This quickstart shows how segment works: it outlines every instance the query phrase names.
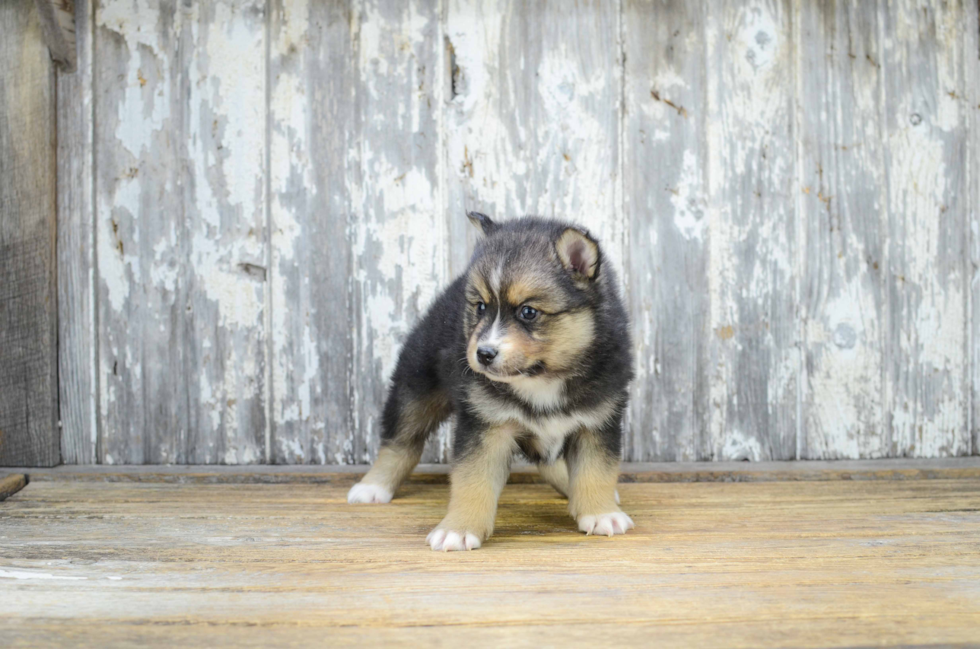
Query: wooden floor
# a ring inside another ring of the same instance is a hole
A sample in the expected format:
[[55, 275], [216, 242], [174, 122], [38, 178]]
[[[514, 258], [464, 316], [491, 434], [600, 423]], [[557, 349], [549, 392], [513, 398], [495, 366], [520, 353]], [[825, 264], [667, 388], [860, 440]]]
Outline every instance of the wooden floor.
[[0, 646], [345, 646], [349, 645], [506, 646], [631, 645], [658, 646], [851, 646], [980, 642], [980, 479], [724, 483], [620, 484], [623, 507], [637, 522], [634, 532], [610, 539], [582, 536], [565, 513], [565, 504], [548, 486], [514, 483], [504, 490], [495, 537], [481, 549], [470, 553], [433, 553], [424, 544], [425, 533], [440, 520], [447, 502], [448, 486], [424, 481], [411, 483], [387, 506], [347, 506], [344, 495], [354, 476], [342, 476], [327, 484], [180, 484], [36, 480], [0, 505]]

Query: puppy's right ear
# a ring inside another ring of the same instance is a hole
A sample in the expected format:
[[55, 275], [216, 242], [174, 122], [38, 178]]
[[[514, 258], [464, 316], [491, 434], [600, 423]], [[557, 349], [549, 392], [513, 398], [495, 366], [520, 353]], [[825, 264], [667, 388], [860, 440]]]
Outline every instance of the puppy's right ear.
[[484, 234], [488, 236], [499, 229], [500, 226], [494, 222], [487, 215], [474, 211], [466, 213], [471, 223], [480, 228]]

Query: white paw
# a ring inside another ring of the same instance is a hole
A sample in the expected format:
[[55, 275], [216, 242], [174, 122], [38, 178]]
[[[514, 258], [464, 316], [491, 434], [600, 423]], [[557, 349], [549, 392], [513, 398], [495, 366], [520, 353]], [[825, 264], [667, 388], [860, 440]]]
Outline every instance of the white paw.
[[473, 550], [481, 547], [482, 543], [478, 536], [469, 532], [459, 532], [437, 528], [431, 531], [426, 539], [432, 550], [437, 551], [452, 551]]
[[368, 503], [387, 503], [391, 501], [393, 494], [388, 490], [380, 485], [365, 483], [361, 482], [353, 486], [349, 492], [347, 498], [349, 504]]
[[616, 534], [625, 534], [627, 530], [634, 528], [634, 524], [630, 517], [622, 512], [613, 512], [609, 513], [596, 515], [584, 515], [577, 518], [579, 530], [588, 535], [599, 535], [612, 536]]

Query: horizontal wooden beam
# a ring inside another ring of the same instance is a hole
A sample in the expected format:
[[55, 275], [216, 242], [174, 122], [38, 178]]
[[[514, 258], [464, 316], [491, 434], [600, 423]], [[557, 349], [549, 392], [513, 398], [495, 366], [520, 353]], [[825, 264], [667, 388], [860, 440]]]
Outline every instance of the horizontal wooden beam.
[[[623, 463], [619, 482], [628, 483], [684, 482], [748, 482], [858, 480], [980, 479], [980, 456], [942, 459], [892, 459], [851, 461], [743, 462]], [[368, 470], [366, 465], [278, 466], [261, 465], [245, 466], [116, 466], [96, 465], [74, 466], [65, 465], [50, 469], [38, 469], [30, 471], [30, 479], [37, 481], [86, 481], [176, 483], [315, 483], [319, 484], [352, 483]], [[449, 465], [422, 464], [418, 468], [410, 480], [420, 483], [446, 483], [448, 478]], [[518, 466], [512, 471], [510, 483], [534, 483], [539, 481], [537, 470], [530, 466]]]
[[66, 72], [75, 72], [77, 64], [75, 21], [75, 5], [74, 0], [35, 0], [41, 20], [43, 35], [53, 60], [62, 66], [62, 70]]

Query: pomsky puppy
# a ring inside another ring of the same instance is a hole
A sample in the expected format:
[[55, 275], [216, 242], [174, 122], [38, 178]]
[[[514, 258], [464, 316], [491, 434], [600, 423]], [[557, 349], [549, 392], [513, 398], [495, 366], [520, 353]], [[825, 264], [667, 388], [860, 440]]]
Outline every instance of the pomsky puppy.
[[508, 478], [512, 458], [518, 451], [537, 465], [543, 478], [569, 499], [569, 512], [585, 534], [623, 535], [634, 523], [618, 506], [617, 484], [621, 445], [621, 424], [633, 371], [628, 318], [618, 293], [616, 276], [595, 238], [582, 228], [567, 223], [530, 217], [499, 223], [480, 213], [468, 214], [485, 235], [477, 245], [467, 271], [443, 292], [410, 334], [400, 354], [383, 414], [380, 452], [371, 470], [348, 492], [349, 503], [387, 503], [419, 461], [427, 437], [452, 414], [456, 414], [448, 514], [426, 539], [433, 550], [469, 550], [478, 548], [493, 532], [498, 498]]

